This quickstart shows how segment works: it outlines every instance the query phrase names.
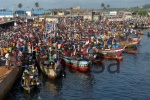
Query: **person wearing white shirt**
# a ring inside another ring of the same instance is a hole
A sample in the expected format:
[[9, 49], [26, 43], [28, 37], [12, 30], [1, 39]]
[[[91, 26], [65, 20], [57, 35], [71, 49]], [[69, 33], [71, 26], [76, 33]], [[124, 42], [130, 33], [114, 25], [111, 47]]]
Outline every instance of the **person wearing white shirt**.
[[9, 52], [5, 54], [6, 64], [5, 62], [6, 68], [10, 69], [8, 68], [10, 68], [10, 56]]

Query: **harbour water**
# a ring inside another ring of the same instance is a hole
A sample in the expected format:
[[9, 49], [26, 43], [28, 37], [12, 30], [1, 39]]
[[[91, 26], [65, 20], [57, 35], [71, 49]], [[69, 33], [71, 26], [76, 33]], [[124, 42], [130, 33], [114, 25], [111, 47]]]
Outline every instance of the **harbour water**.
[[10, 92], [6, 97], [6, 100], [148, 100], [150, 97], [150, 38], [147, 37], [147, 33], [150, 29], [146, 29], [148, 30], [143, 30], [144, 34], [144, 35], [140, 36], [143, 38], [138, 46], [138, 53], [136, 54], [127, 54], [123, 53], [124, 58], [121, 62], [119, 68], [117, 65], [115, 61], [107, 61], [102, 65], [91, 65], [92, 68], [90, 72], [84, 73], [79, 72], [71, 70], [66, 68], [65, 73], [66, 71], [66, 76], [62, 78], [55, 80], [51, 80], [46, 77], [43, 73], [40, 73], [39, 77], [42, 85], [35, 89], [29, 94], [23, 91], [23, 90], [20, 84], [20, 80], [18, 78], [18, 80]]

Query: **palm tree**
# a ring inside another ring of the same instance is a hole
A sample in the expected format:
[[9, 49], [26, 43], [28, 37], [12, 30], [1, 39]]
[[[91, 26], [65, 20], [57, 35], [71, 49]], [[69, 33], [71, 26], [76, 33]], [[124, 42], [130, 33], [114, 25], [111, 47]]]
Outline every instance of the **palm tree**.
[[101, 6], [104, 10], [105, 7], [105, 4], [103, 3], [102, 2]]
[[110, 7], [109, 3], [107, 6], [107, 9], [111, 8]]
[[18, 4], [18, 8], [22, 8], [23, 5], [20, 3]]
[[37, 2], [36, 1], [35, 6], [38, 10], [39, 6], [39, 3]]

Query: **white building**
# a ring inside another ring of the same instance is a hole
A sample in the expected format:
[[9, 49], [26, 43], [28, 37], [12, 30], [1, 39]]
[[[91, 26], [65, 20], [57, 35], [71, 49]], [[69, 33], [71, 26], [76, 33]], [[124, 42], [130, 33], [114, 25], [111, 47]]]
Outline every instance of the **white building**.
[[150, 12], [148, 12], [149, 17], [150, 16]]
[[117, 11], [110, 11], [109, 14], [111, 16], [116, 16], [117, 15]]
[[33, 14], [33, 12], [31, 11], [26, 11], [27, 16], [32, 16]]
[[57, 15], [60, 16], [64, 16], [65, 15], [63, 11], [62, 12], [58, 12]]
[[125, 20], [132, 19], [132, 13], [130, 12], [124, 12], [123, 15], [123, 19]]
[[92, 20], [92, 16], [90, 15], [84, 15], [83, 18], [84, 19]]
[[78, 10], [82, 8], [79, 6], [75, 6], [77, 7], [73, 7], [73, 9], [77, 9]]

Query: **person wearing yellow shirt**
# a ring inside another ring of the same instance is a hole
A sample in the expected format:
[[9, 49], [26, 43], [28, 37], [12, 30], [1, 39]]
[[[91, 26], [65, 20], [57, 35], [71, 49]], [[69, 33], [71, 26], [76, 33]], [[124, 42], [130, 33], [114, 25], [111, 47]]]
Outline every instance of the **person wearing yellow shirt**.
[[108, 46], [107, 45], [107, 40], [104, 40], [104, 47]]
[[3, 50], [4, 53], [6, 54], [8, 52], [8, 48], [6, 46]]

